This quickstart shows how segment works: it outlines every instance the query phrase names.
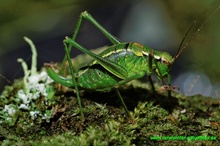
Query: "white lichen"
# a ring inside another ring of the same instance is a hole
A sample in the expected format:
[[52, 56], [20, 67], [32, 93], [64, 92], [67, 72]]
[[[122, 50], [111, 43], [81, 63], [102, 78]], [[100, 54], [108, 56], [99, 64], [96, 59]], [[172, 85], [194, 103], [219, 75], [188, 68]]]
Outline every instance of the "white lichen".
[[[47, 95], [48, 97], [47, 89], [53, 81], [48, 75], [46, 71], [43, 71], [39, 73], [37, 71], [37, 53], [36, 48], [32, 41], [29, 38], [25, 37], [24, 36], [25, 41], [30, 45], [32, 52], [32, 63], [31, 68], [29, 71], [26, 62], [24, 62], [24, 60], [20, 58], [19, 57], [18, 62], [20, 62], [24, 71], [24, 79], [23, 77], [24, 85], [24, 89], [20, 89], [17, 94], [18, 100], [19, 98], [21, 102], [18, 108], [21, 109], [26, 110], [30, 110], [33, 105], [34, 101], [43, 96], [45, 100], [46, 103], [47, 101]], [[42, 115], [35, 111], [30, 111], [30, 115], [32, 118], [32, 119], [36, 116]]]
[[[18, 107], [21, 109], [29, 109], [29, 104], [35, 100], [36, 100], [42, 96], [47, 97], [48, 93], [47, 92], [47, 86], [54, 81], [50, 78], [49, 77], [45, 71], [43, 71], [39, 74], [36, 74], [28, 77], [27, 79], [28, 81], [27, 83], [29, 91], [28, 93], [25, 93], [23, 89], [19, 90], [17, 94], [19, 99], [21, 99], [22, 102], [20, 106]], [[47, 98], [44, 99], [47, 100]]]
[[29, 96], [23, 92], [25, 91], [21, 89], [22, 90], [19, 90], [17, 94], [19, 99], [21, 99], [24, 105], [25, 104], [29, 104], [30, 100], [29, 101]]
[[37, 118], [38, 115], [40, 115], [40, 112], [38, 111], [30, 111], [31, 119], [35, 120], [33, 119]]
[[14, 115], [16, 113], [16, 109], [12, 106], [14, 105], [5, 105], [3, 111], [9, 113], [7, 114], [11, 116]]
[[30, 109], [29, 104], [20, 104], [19, 109], [29, 110]]
[[[28, 65], [27, 64], [23, 59], [19, 58], [18, 57], [17, 61], [20, 62], [24, 72], [23, 83], [23, 88], [17, 91], [16, 98], [14, 98], [11, 102], [11, 104], [4, 105], [1, 109], [0, 115], [1, 119], [0, 118], [0, 123], [8, 123], [13, 125], [17, 120], [17, 118], [21, 116], [15, 114], [24, 114], [21, 112], [27, 113], [28, 110], [30, 117], [31, 121], [36, 119], [41, 120], [45, 120], [50, 123], [51, 114], [51, 110], [47, 110], [48, 105], [49, 105], [51, 100], [53, 100], [54, 92], [53, 86], [49, 85], [54, 82], [53, 81], [48, 75], [46, 71], [44, 70], [38, 73], [37, 70], [37, 53], [36, 49], [34, 45], [30, 39], [26, 37], [24, 37], [25, 41], [30, 45], [32, 52], [32, 60], [31, 69], [28, 69]], [[8, 100], [9, 93], [3, 95], [1, 95], [0, 98], [6, 98], [5, 100], [9, 101]], [[34, 123], [29, 123], [32, 124]]]

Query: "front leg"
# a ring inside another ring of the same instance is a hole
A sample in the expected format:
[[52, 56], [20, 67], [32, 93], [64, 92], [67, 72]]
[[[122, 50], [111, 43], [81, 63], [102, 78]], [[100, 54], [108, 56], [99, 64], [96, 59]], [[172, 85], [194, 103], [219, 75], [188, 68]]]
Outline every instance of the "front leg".
[[154, 86], [153, 81], [151, 77], [151, 75], [153, 71], [153, 63], [155, 63], [156, 67], [156, 68], [158, 71], [159, 80], [160, 78], [162, 82], [166, 90], [167, 88], [168, 90], [168, 97], [170, 97], [171, 93], [170, 86], [171, 88], [170, 83], [170, 76], [168, 73], [168, 86], [166, 83], [162, 75], [159, 67], [158, 66], [157, 60], [154, 58], [154, 55], [152, 51], [150, 51], [149, 56], [149, 70], [150, 70], [148, 74], [150, 83], [151, 83], [152, 89], [156, 96], [156, 91]]
[[[165, 89], [168, 90], [168, 97], [171, 97], [171, 90], [172, 90], [176, 87], [170, 86], [170, 80], [171, 82], [170, 78], [170, 74], [168, 74], [168, 84], [167, 86], [165, 79], [164, 81], [164, 77], [163, 77], [157, 62], [154, 57], [154, 55], [152, 51], [150, 51], [149, 60], [149, 65], [151, 72], [152, 70], [152, 62], [154, 62], [156, 66], [156, 70], [157, 68], [159, 78], [162, 82]], [[154, 88], [152, 79], [149, 79], [152, 81], [150, 81], [152, 85], [152, 89], [155, 90]]]

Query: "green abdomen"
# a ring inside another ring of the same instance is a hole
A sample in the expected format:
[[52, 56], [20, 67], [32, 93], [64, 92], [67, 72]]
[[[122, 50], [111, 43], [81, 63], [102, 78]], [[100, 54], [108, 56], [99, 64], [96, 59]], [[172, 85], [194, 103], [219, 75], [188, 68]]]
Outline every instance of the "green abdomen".
[[98, 64], [94, 64], [96, 65], [93, 65], [84, 70], [81, 70], [79, 75], [77, 79], [77, 81], [80, 87], [84, 89], [97, 90], [108, 90], [114, 87], [114, 86], [117, 82], [121, 80], [110, 73], [106, 70], [100, 65]]

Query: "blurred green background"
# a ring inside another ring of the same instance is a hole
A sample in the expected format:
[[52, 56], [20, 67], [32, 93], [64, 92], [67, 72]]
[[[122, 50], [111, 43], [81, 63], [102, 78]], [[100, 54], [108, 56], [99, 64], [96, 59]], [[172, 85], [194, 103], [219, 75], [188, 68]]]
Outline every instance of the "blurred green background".
[[[81, 12], [86, 10], [92, 14], [94, 18], [108, 30], [123, 41], [128, 42], [132, 41], [147, 45], [152, 48], [158, 50], [165, 50], [174, 56], [185, 33], [193, 22], [199, 17], [199, 22], [207, 18], [212, 11], [214, 11], [220, 3], [218, 0], [184, 0], [168, 0], [164, 1], [160, 0], [138, 0], [140, 1], [126, 0], [109, 1], [97, 0], [90, 1], [84, 0], [19, 0], [0, 1], [0, 74], [12, 81], [15, 79], [23, 76], [23, 72], [19, 63], [17, 63], [17, 58], [22, 58], [30, 64], [31, 60], [31, 52], [27, 43], [23, 40], [23, 36], [27, 36], [33, 40], [38, 50], [38, 65], [39, 69], [45, 62], [57, 61], [61, 61], [64, 55], [63, 45], [62, 42], [65, 36], [71, 36], [73, 32], [78, 17]], [[200, 75], [199, 81], [193, 86], [195, 94], [199, 93], [209, 96], [213, 96], [215, 90], [218, 91], [220, 79], [219, 77], [220, 71], [218, 68], [220, 51], [219, 47], [220, 33], [219, 25], [220, 21], [220, 11], [204, 26], [203, 29], [183, 52], [173, 66], [172, 71], [173, 84], [179, 86], [182, 92], [186, 92], [193, 80], [196, 76]], [[102, 34], [89, 23], [84, 21], [79, 35], [76, 40], [88, 49], [93, 49], [102, 46], [111, 44]], [[5, 84], [8, 84], [5, 79], [0, 78], [0, 85], [1, 91]], [[75, 50], [71, 52], [73, 57], [82, 52]], [[190, 78], [189, 83], [184, 81], [192, 74], [195, 76]], [[190, 36], [197, 30], [196, 26], [189, 35]], [[180, 77], [183, 73], [188, 73], [181, 79]], [[202, 93], [207, 88], [209, 91]], [[207, 9], [206, 13], [202, 12]]]

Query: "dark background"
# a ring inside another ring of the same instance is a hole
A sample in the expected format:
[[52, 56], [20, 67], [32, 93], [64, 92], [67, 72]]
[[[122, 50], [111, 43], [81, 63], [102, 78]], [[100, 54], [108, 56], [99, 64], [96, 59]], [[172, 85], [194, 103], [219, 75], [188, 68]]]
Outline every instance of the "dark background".
[[[58, 0], [9, 0], [0, 2], [0, 74], [9, 80], [13, 82], [14, 79], [22, 77], [23, 73], [20, 63], [17, 62], [17, 58], [23, 58], [30, 66], [31, 60], [31, 51], [27, 43], [23, 40], [23, 36], [28, 36], [36, 45], [38, 53], [38, 68], [40, 69], [45, 62], [58, 62], [62, 61], [64, 55], [63, 44], [62, 42], [65, 36], [72, 36], [77, 19], [81, 12], [86, 10], [102, 25], [110, 32], [123, 41], [128, 42], [138, 42], [157, 50], [163, 50], [168, 52], [174, 56], [184, 35], [194, 20], [199, 19], [198, 24], [208, 17], [210, 13], [216, 9], [219, 4], [218, 0], [193, 0], [195, 1], [187, 0], [183, 1], [171, 0], [162, 1], [158, 0], [139, 0], [141, 1], [125, 0], [110, 1], [96, 0], [91, 1], [83, 0], [66, 0], [62, 1]], [[202, 31], [196, 36], [174, 64], [172, 70], [172, 85], [179, 86], [182, 92], [189, 95], [196, 94], [202, 94], [208, 96], [219, 97], [216, 93], [220, 92], [219, 77], [220, 72], [219, 65], [219, 60], [220, 50], [219, 46], [220, 32], [219, 26], [220, 20], [220, 11], [204, 26]], [[83, 25], [77, 38], [78, 42], [88, 49], [93, 49], [102, 46], [111, 44], [93, 25], [86, 21], [83, 21]], [[8, 84], [5, 78], [0, 77], [0, 91], [2, 91], [4, 85]], [[199, 75], [199, 79], [193, 87], [191, 92], [187, 93], [193, 82]], [[71, 51], [73, 57], [82, 52], [76, 50]], [[198, 27], [194, 27], [188, 38], [195, 32]], [[205, 9], [207, 12], [203, 13]]]

